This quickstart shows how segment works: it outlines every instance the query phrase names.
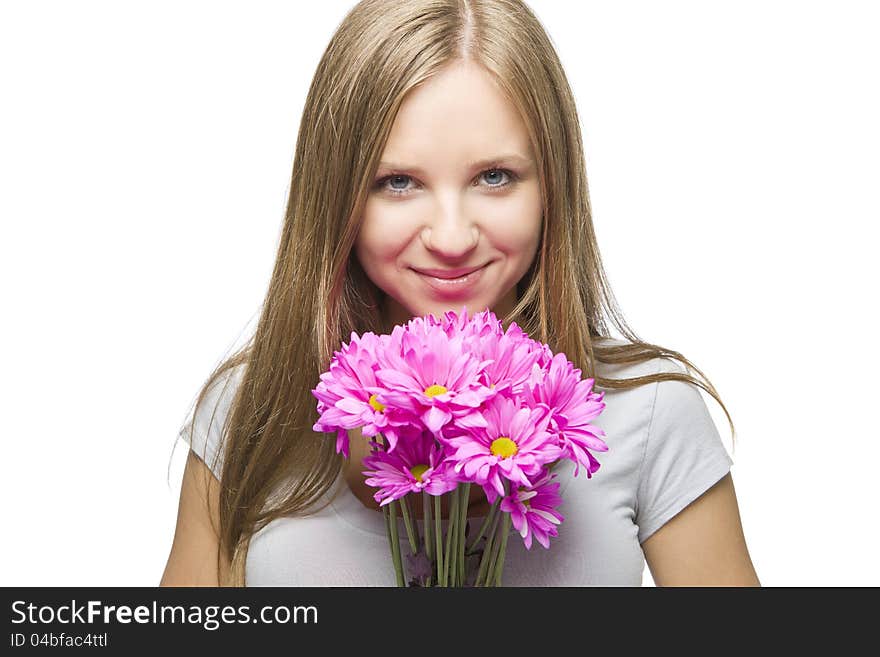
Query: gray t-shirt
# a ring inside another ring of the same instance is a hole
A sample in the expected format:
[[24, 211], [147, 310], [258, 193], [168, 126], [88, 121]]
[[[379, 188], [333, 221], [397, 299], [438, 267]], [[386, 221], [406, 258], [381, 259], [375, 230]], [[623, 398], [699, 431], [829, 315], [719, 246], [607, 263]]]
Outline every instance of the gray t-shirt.
[[[565, 518], [547, 550], [534, 540], [529, 551], [513, 528], [508, 540], [503, 582], [505, 586], [641, 586], [645, 562], [641, 543], [726, 474], [733, 464], [698, 387], [679, 381], [662, 381], [627, 390], [606, 390], [604, 411], [592, 422], [605, 431], [609, 451], [593, 453], [602, 465], [589, 480], [582, 467], [578, 479], [573, 478], [574, 464], [567, 460], [557, 469], [562, 503], [558, 510]], [[395, 586], [395, 578], [382, 511], [365, 508], [341, 476], [327, 495], [333, 500], [329, 506], [307, 517], [276, 519], [252, 537], [246, 565], [246, 579], [249, 586]], [[225, 390], [222, 382], [212, 388], [197, 418], [192, 448], [219, 478], [221, 462], [214, 463], [221, 428], [242, 369], [231, 370]], [[628, 378], [660, 372], [685, 371], [682, 365], [668, 359], [654, 359], [637, 365], [599, 365], [601, 374], [615, 378]], [[401, 521], [400, 537], [402, 554], [408, 554], [409, 544]], [[189, 443], [189, 418], [180, 435]], [[214, 407], [216, 412], [210, 431], [206, 431]]]

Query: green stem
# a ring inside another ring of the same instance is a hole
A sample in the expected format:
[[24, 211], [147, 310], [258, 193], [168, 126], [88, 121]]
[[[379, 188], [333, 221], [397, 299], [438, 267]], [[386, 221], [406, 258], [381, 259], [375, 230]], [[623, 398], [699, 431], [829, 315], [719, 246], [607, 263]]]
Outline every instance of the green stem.
[[466, 574], [465, 544], [466, 540], [467, 515], [469, 503], [469, 499], [470, 483], [465, 482], [462, 488], [462, 492], [458, 533], [458, 539], [456, 547], [459, 568], [458, 569], [458, 586], [464, 586]]
[[388, 505], [384, 505], [386, 506], [381, 506], [385, 522], [386, 533], [387, 537], [389, 550], [391, 553], [393, 563], [393, 543], [392, 539], [390, 519], [389, 515], [390, 511]]
[[445, 581], [447, 586], [454, 586], [455, 570], [457, 562], [457, 554], [455, 550], [455, 539], [457, 527], [457, 512], [460, 495], [460, 488], [456, 487], [452, 492], [448, 507], [447, 522], [446, 550], [448, 555], [445, 567]]
[[488, 565], [484, 586], [489, 587], [494, 586], [494, 578], [497, 565], [501, 540], [501, 527], [503, 523], [501, 522], [503, 513], [497, 516], [493, 529], [493, 544], [490, 559]]
[[425, 552], [429, 561], [433, 559], [433, 545], [432, 524], [431, 503], [429, 495], [424, 491], [420, 494], [422, 495], [423, 513], [423, 520], [425, 540]]
[[[429, 495], [424, 491], [422, 491], [423, 515], [425, 546], [425, 553], [429, 564], [432, 562], [434, 550], [432, 530], [432, 524], [431, 503]], [[433, 569], [432, 569], [425, 584], [426, 587], [430, 587], [432, 583], [432, 579]]]
[[442, 586], [450, 586], [449, 579], [451, 571], [450, 567], [454, 562], [455, 554], [452, 548], [452, 538], [454, 527], [454, 510], [457, 506], [457, 502], [459, 489], [456, 486], [449, 495], [448, 516], [445, 545], [445, 552], [446, 558], [443, 571], [443, 581]]
[[496, 514], [491, 528], [488, 533], [486, 541], [483, 550], [476, 580], [474, 587], [482, 586], [486, 576], [494, 545], [493, 545], [496, 532], [496, 528], [500, 517]]
[[416, 555], [418, 551], [418, 546], [419, 540], [418, 533], [418, 529], [412, 521], [409, 510], [408, 495], [404, 495], [400, 500], [400, 504], [406, 529], [412, 555]]
[[510, 533], [511, 519], [509, 513], [504, 513], [504, 517], [501, 523], [502, 530], [500, 548], [493, 579], [495, 587], [500, 587], [501, 585], [508, 535]]
[[461, 525], [461, 508], [464, 504], [464, 498], [462, 494], [461, 486], [458, 486], [458, 498], [455, 502], [455, 509], [449, 509], [449, 522], [452, 523], [452, 552], [455, 556], [452, 559], [452, 568], [449, 573], [449, 586], [458, 586], [458, 574], [461, 569], [461, 558], [458, 552], [458, 545], [462, 530], [465, 529]]
[[[503, 518], [496, 530], [495, 543], [497, 549], [493, 548], [493, 553], [492, 560], [489, 567], [486, 584], [488, 586], [499, 586], [504, 563], [504, 558], [509, 531], [510, 513], [503, 513]], [[509, 482], [504, 481], [504, 496], [506, 497], [509, 493]]]
[[434, 506], [435, 514], [434, 518], [435, 526], [436, 555], [437, 571], [437, 585], [442, 587], [442, 577], [444, 556], [443, 551], [441, 524], [441, 496], [434, 496]]
[[475, 554], [474, 549], [481, 538], [485, 535], [493, 520], [497, 509], [500, 505], [502, 497], [498, 496], [490, 508], [489, 512], [481, 526], [477, 535], [470, 545], [467, 549], [467, 554]]
[[405, 580], [403, 572], [403, 567], [400, 552], [400, 546], [398, 536], [397, 519], [397, 515], [396, 511], [397, 501], [393, 501], [388, 504], [389, 508], [389, 517], [391, 540], [392, 556], [395, 569], [398, 587], [405, 587]]

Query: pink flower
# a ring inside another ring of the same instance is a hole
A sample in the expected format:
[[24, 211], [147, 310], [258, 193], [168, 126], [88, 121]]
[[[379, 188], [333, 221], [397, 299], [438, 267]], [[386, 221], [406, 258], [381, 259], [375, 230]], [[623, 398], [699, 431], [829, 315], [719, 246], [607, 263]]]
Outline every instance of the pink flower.
[[589, 423], [605, 409], [604, 392], [598, 393], [592, 391], [593, 378], [581, 380], [581, 370], [575, 368], [563, 353], [555, 354], [546, 369], [533, 368], [532, 381], [525, 396], [530, 405], [545, 404], [552, 409], [549, 430], [557, 436], [564, 455], [576, 463], [574, 476], [578, 477], [580, 465], [585, 465], [588, 479], [601, 465], [588, 450], [604, 452], [608, 450], [608, 446], [599, 436], [607, 435], [602, 429]]
[[401, 436], [394, 451], [379, 450], [363, 459], [364, 466], [370, 468], [362, 473], [368, 476], [365, 483], [378, 489], [373, 498], [383, 506], [411, 492], [415, 493], [424, 492], [436, 496], [449, 492], [458, 485], [458, 479], [452, 471], [451, 465], [445, 462], [442, 448], [429, 432], [418, 432], [408, 431]]
[[502, 478], [529, 487], [533, 486], [528, 477], [541, 474], [543, 465], [558, 458], [562, 452], [553, 435], [545, 430], [549, 421], [549, 408], [542, 404], [534, 408], [521, 407], [513, 400], [499, 395], [486, 402], [484, 413], [487, 427], [474, 427], [464, 435], [450, 438], [445, 441], [455, 451], [448, 458], [454, 462], [454, 472], [464, 471], [465, 478], [483, 486], [490, 504], [499, 495], [506, 495]]
[[328, 372], [322, 373], [318, 385], [311, 392], [318, 400], [317, 409], [321, 417], [312, 427], [313, 431], [326, 432], [337, 430], [336, 453], [342, 452], [348, 459], [350, 455], [347, 429], [362, 427], [363, 435], [370, 437], [383, 431], [393, 447], [398, 434], [393, 428], [395, 424], [407, 420], [395, 416], [394, 409], [387, 409], [375, 391], [379, 390], [375, 373], [377, 368], [376, 353], [384, 349], [389, 336], [377, 336], [369, 331], [360, 338], [352, 331], [350, 345], [343, 344], [342, 349], [334, 353]]
[[396, 326], [387, 343], [376, 355], [378, 364], [375, 375], [379, 385], [367, 390], [377, 394], [382, 403], [393, 406], [401, 415], [409, 415], [414, 422], [420, 422], [439, 438], [443, 437], [442, 428], [454, 421], [465, 426], [484, 423], [479, 408], [484, 401], [497, 393], [479, 383], [479, 375], [488, 363], [480, 361], [463, 346], [463, 336], [450, 337], [438, 322], [415, 318], [408, 323], [407, 329]]
[[504, 333], [502, 324], [492, 312], [487, 310], [477, 314], [468, 322], [465, 307], [458, 317], [451, 311], [446, 313], [444, 320], [446, 331], [450, 336], [459, 335], [464, 337], [464, 347], [473, 353], [481, 361], [489, 362], [482, 375], [483, 385], [508, 396], [517, 396], [523, 393], [525, 383], [529, 381], [533, 365], [538, 362], [544, 353], [542, 345], [529, 338], [514, 321]]
[[509, 513], [514, 527], [522, 536], [526, 548], [531, 549], [533, 535], [544, 548], [549, 548], [549, 536], [558, 536], [556, 526], [562, 522], [565, 517], [555, 510], [561, 503], [561, 497], [557, 494], [560, 484], [550, 482], [557, 474], [545, 469], [545, 473], [529, 488], [520, 487], [502, 500], [500, 509]]
[[[313, 392], [320, 417], [312, 428], [319, 432], [336, 432], [336, 451], [350, 459], [348, 431], [359, 427], [365, 437], [381, 436], [371, 441], [373, 452], [363, 459], [365, 483], [374, 489], [373, 498], [383, 507], [414, 493], [443, 497], [463, 482], [481, 485], [490, 505], [498, 502], [498, 514], [508, 514], [497, 532], [506, 532], [511, 524], [520, 534], [528, 550], [535, 539], [546, 549], [564, 517], [556, 510], [561, 503], [556, 474], [546, 467], [563, 456], [576, 462], [575, 477], [583, 464], [589, 478], [600, 466], [590, 451], [607, 451], [603, 430], [589, 423], [605, 409], [604, 394], [593, 391], [593, 378], [581, 380], [581, 372], [561, 353], [555, 355], [548, 345], [533, 340], [514, 322], [506, 329], [489, 309], [469, 316], [465, 305], [458, 314], [449, 310], [439, 319], [435, 316], [416, 317], [385, 335], [351, 333], [351, 341], [336, 352]], [[426, 546], [408, 561], [412, 585], [424, 584], [434, 569]], [[466, 531], [456, 525], [460, 514], [454, 514], [447, 527], [446, 546], [453, 536], [463, 537]], [[404, 569], [397, 546], [391, 547], [398, 584], [404, 584]], [[468, 581], [457, 568], [440, 585], [460, 585]], [[407, 523], [408, 539], [415, 545], [412, 527]], [[504, 563], [504, 550], [498, 553], [499, 567]], [[486, 582], [495, 582], [496, 571]]]

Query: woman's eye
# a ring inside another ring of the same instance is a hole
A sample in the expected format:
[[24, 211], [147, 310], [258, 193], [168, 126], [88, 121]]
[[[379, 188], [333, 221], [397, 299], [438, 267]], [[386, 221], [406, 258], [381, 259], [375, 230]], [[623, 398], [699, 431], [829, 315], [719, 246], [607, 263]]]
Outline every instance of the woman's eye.
[[[389, 191], [400, 193], [404, 191], [406, 187], [405, 182], [411, 178], [409, 176], [401, 175], [393, 175], [387, 179], [390, 184], [393, 184]], [[400, 181], [404, 183], [402, 187], [398, 187], [392, 186], [396, 183], [400, 183]]]
[[504, 182], [503, 176], [506, 174], [501, 170], [490, 170], [480, 175], [485, 176], [489, 173], [488, 177], [484, 177], [483, 179], [490, 183], [490, 186], [503, 186]]
[[[494, 168], [485, 170], [480, 174], [479, 179], [487, 182], [486, 188], [493, 190], [505, 187], [511, 184], [515, 179], [513, 172], [505, 169]], [[391, 174], [378, 181], [377, 188], [387, 191], [393, 195], [401, 195], [410, 193], [408, 183], [412, 180], [411, 176], [403, 174]]]

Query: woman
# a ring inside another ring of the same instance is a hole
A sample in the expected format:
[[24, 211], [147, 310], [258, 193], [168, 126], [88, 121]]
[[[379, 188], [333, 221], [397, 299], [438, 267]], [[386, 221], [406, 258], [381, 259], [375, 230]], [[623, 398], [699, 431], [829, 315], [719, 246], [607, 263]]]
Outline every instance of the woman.
[[[639, 585], [646, 559], [657, 585], [759, 585], [744, 539], [727, 454], [696, 385], [721, 402], [711, 383], [698, 381], [688, 370], [702, 374], [682, 354], [639, 340], [620, 316], [604, 275], [592, 224], [580, 129], [571, 91], [550, 40], [528, 7], [518, 0], [465, 0], [396, 2], [367, 0], [354, 7], [336, 31], [318, 66], [303, 111], [283, 232], [260, 321], [250, 342], [215, 370], [200, 393], [192, 420], [180, 433], [191, 445], [184, 474], [177, 527], [162, 585], [394, 585], [383, 518], [361, 473], [368, 442], [355, 431], [350, 432], [351, 459], [336, 454], [336, 435], [312, 432], [317, 415], [313, 389], [335, 350], [354, 332], [386, 333], [411, 318], [467, 306], [471, 313], [490, 308], [506, 327], [515, 321], [529, 336], [564, 354], [605, 393], [606, 409], [596, 423], [605, 430], [610, 448], [593, 478], [574, 478], [567, 465], [559, 469], [565, 521], [549, 550], [510, 542], [503, 576], [505, 585]], [[468, 517], [480, 518], [488, 508], [479, 487], [472, 487]], [[605, 314], [627, 339], [611, 338]]]

